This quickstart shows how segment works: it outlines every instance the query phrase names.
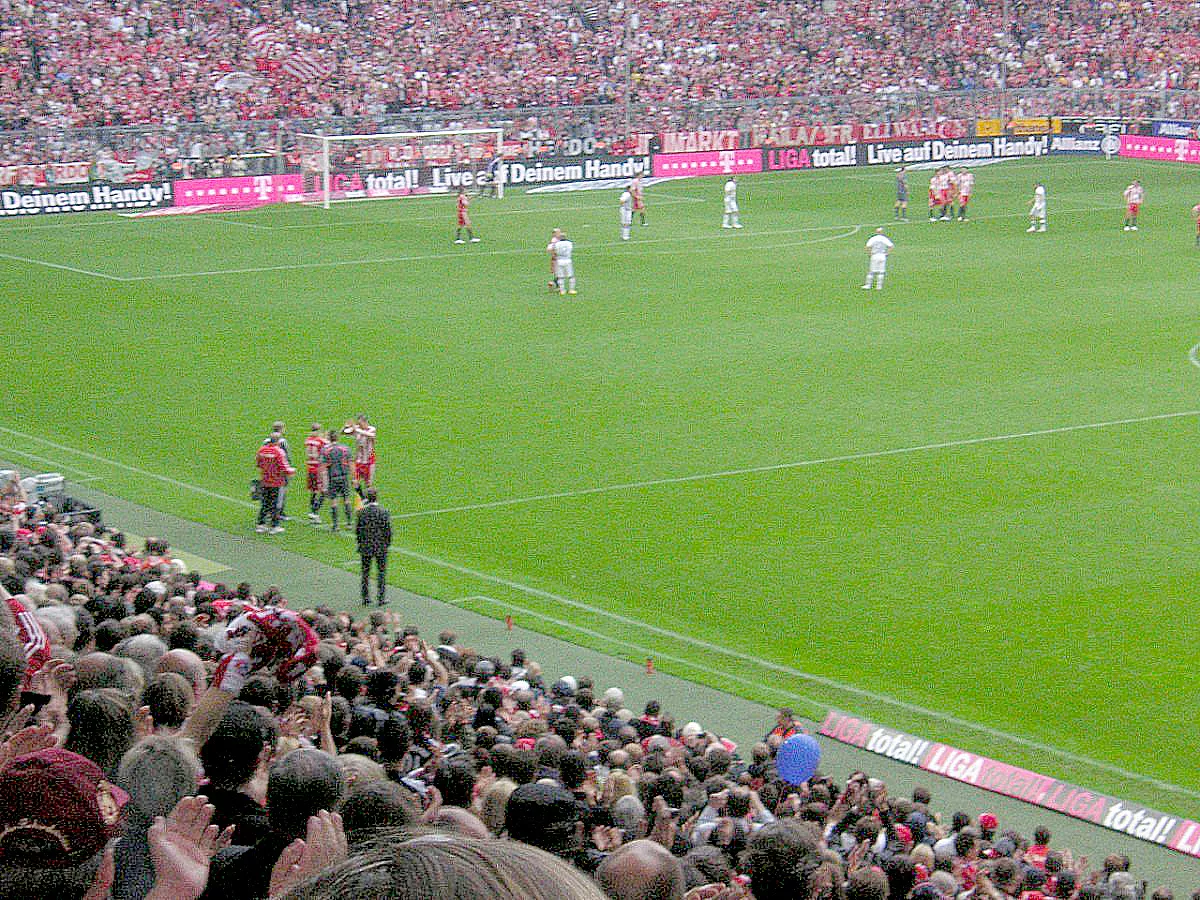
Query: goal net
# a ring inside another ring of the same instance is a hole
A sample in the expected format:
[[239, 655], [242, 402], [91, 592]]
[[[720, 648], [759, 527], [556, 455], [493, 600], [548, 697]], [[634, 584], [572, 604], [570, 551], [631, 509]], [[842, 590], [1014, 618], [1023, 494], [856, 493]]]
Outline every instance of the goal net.
[[455, 192], [459, 190], [504, 197], [504, 168], [502, 164], [503, 130], [499, 128], [344, 135], [297, 134], [293, 161], [304, 177], [303, 201], [329, 207], [333, 203]]

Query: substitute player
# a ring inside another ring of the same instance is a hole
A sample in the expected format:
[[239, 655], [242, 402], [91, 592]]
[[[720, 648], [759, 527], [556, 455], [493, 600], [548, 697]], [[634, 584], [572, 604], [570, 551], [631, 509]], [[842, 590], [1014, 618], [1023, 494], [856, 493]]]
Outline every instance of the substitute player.
[[974, 187], [974, 176], [972, 172], [964, 167], [960, 167], [956, 181], [959, 207], [957, 218], [960, 222], [968, 221], [967, 215], [968, 207]]
[[906, 167], [900, 167], [896, 169], [896, 198], [894, 206], [894, 216], [897, 221], [907, 222], [908, 190]]
[[731, 175], [724, 186], [723, 202], [724, 206], [724, 214], [722, 227], [738, 229], [742, 228], [740, 221], [737, 199], [737, 187], [736, 178]]
[[620, 227], [621, 239], [626, 241], [630, 239], [633, 213], [633, 197], [631, 189], [628, 188], [621, 193], [619, 200]]
[[562, 229], [555, 228], [552, 233], [550, 240], [547, 246], [549, 261], [550, 278], [548, 282], [548, 289], [553, 292], [557, 289], [556, 270], [556, 263], [555, 246], [557, 242], [563, 235]]
[[470, 243], [480, 242], [480, 238], [474, 235], [472, 223], [469, 216], [469, 211], [470, 200], [466, 193], [465, 189], [460, 188], [457, 195], [457, 224], [454, 243], [460, 245], [467, 243], [462, 238], [462, 234], [465, 230]]
[[1027, 233], [1032, 233], [1036, 231], [1045, 232], [1047, 227], [1046, 190], [1043, 183], [1039, 182], [1035, 184], [1034, 198], [1029, 211], [1030, 223]]
[[885, 235], [883, 228], [877, 228], [875, 233], [866, 243], [866, 250], [869, 255], [869, 267], [865, 283], [861, 286], [863, 290], [870, 290], [873, 280], [875, 290], [881, 290], [885, 274], [888, 255], [895, 246]]
[[576, 295], [576, 281], [573, 268], [573, 243], [565, 233], [560, 233], [558, 239], [551, 245], [554, 258], [555, 276], [560, 295]]
[[1137, 221], [1140, 207], [1144, 199], [1144, 191], [1139, 180], [1135, 179], [1123, 192], [1123, 196], [1126, 206], [1126, 213], [1123, 231], [1138, 231]]
[[360, 498], [364, 498], [364, 489], [372, 486], [376, 460], [375, 452], [376, 430], [369, 422], [366, 414], [359, 414], [356, 420], [347, 422], [343, 428], [342, 433], [354, 437], [353, 474], [354, 487]]
[[642, 175], [635, 176], [630, 186], [630, 191], [633, 203], [632, 208], [634, 214], [640, 216], [640, 225], [644, 227], [647, 225], [645, 210], [644, 195], [642, 181]]
[[323, 503], [327, 489], [327, 481], [323, 453], [329, 442], [319, 423], [314, 423], [304, 443], [307, 480], [307, 487], [310, 494], [310, 511], [308, 515], [309, 520], [315, 523], [320, 521], [319, 511]]

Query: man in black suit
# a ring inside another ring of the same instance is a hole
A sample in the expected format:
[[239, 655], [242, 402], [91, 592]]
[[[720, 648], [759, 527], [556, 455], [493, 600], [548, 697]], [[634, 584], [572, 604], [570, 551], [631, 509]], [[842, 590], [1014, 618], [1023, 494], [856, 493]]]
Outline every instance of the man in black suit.
[[372, 559], [377, 570], [377, 603], [381, 606], [385, 604], [386, 574], [386, 565], [388, 550], [392, 540], [390, 513], [378, 504], [376, 490], [368, 489], [366, 496], [367, 502], [359, 512], [356, 527], [357, 546], [361, 561], [361, 593], [363, 605], [369, 605], [369, 582]]

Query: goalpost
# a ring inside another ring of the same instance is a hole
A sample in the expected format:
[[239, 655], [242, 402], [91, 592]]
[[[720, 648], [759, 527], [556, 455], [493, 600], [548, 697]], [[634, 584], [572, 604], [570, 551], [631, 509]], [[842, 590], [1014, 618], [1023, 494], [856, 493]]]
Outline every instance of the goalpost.
[[504, 193], [503, 128], [480, 128], [421, 132], [394, 132], [348, 135], [296, 134], [296, 146], [300, 171], [304, 178], [304, 201], [319, 204], [328, 209], [332, 203], [454, 192], [462, 188], [470, 192], [485, 192], [502, 199]]

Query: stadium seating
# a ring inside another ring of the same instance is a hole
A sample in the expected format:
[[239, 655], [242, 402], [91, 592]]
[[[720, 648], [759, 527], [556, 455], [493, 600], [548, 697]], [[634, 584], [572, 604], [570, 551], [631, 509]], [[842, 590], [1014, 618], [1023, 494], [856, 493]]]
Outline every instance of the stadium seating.
[[[644, 131], [854, 118], [872, 120], [914, 113], [963, 117], [996, 112], [1000, 98], [1020, 115], [1056, 113], [1186, 116], [1200, 114], [1200, 9], [1186, 0], [1147, 3], [1040, 0], [1015, 4], [1006, 24], [1000, 0], [955, 4], [751, 0], [635, 3], [601, 9], [554, 0], [466, 2], [429, 16], [422, 5], [406, 2], [279, 0], [257, 4], [58, 0], [31, 2], [0, 3], [0, 131], [0, 163], [45, 162], [47, 149], [61, 160], [97, 145], [112, 147], [132, 166], [138, 157], [216, 157], [278, 146], [278, 133], [297, 121], [360, 120], [367, 131], [390, 115], [443, 112], [444, 124], [471, 125], [506, 120], [517, 133], [538, 110], [558, 109], [535, 127], [558, 139], [579, 128], [607, 143], [623, 135], [625, 99], [636, 105], [635, 125]], [[96, 136], [63, 129], [118, 128], [150, 124], [164, 129], [150, 134]]]
[[[31, 827], [70, 827], [55, 820], [57, 806], [29, 806], [30, 787], [61, 775], [52, 790], [69, 793], [88, 772], [113, 780], [94, 852], [118, 835], [115, 896], [145, 896], [156, 877], [177, 897], [187, 893], [168, 863], [169, 836], [152, 820], [190, 793], [209, 795], [215, 809], [200, 816], [187, 800], [172, 821], [177, 836], [202, 823], [187, 840], [215, 852], [215, 831], [202, 838], [209, 814], [222, 826], [236, 824], [232, 848], [218, 854], [209, 874], [209, 897], [264, 897], [282, 847], [302, 835], [310, 843], [285, 850], [280, 884], [305, 897], [376, 896], [354, 879], [392, 866], [396, 896], [443, 897], [434, 886], [398, 874], [422, 846], [378, 830], [398, 825], [441, 833], [434, 846], [479, 858], [454, 878], [443, 869], [445, 894], [518, 854], [521, 864], [504, 883], [543, 878], [556, 885], [536, 897], [615, 897], [756, 897], [948, 900], [966, 889], [993, 899], [1135, 900], [1128, 860], [1116, 854], [1091, 867], [1040, 831], [1026, 837], [986, 814], [935, 820], [933, 800], [924, 789], [901, 799], [861, 771], [843, 785], [818, 775], [798, 790], [780, 780], [774, 763], [779, 746], [804, 727], [785, 709], [757, 745], [739, 749], [701, 727], [705, 710], [628, 709], [623, 691], [579, 674], [554, 680], [517, 650], [505, 659], [468, 647], [433, 623], [406, 624], [384, 609], [356, 617], [243, 584], [231, 587], [189, 574], [160, 538], [135, 551], [118, 534], [83, 520], [69, 524], [46, 499], [4, 508], [17, 528], [0, 564], [0, 708], [10, 708], [18, 681], [49, 698], [38, 716], [45, 723], [0, 746], [0, 861], [0, 893], [12, 898], [39, 896], [38, 865], [7, 847]], [[294, 608], [272, 624], [254, 619], [269, 641], [224, 643], [243, 610], [271, 605]], [[213, 697], [228, 699], [236, 689], [243, 704], [221, 705], [207, 728], [197, 724]], [[534, 889], [493, 886], [477, 896], [535, 897]], [[124, 818], [109, 815], [123, 803], [122, 789], [133, 798]], [[199, 760], [178, 735], [199, 740]], [[70, 859], [54, 859], [56, 879]]]

